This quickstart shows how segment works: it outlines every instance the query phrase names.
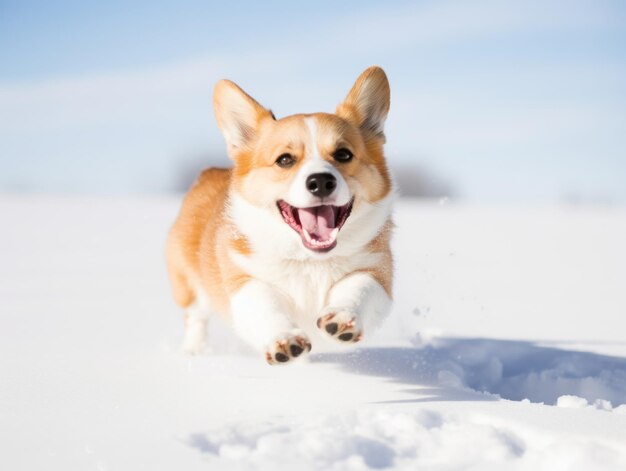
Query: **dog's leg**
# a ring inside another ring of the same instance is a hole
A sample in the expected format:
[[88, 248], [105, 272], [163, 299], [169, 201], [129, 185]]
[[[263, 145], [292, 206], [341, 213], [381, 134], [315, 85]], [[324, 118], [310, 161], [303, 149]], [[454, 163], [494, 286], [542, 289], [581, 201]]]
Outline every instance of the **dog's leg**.
[[185, 333], [182, 348], [185, 353], [194, 355], [202, 353], [206, 348], [207, 344], [208, 318], [210, 314], [210, 308], [208, 299], [204, 293], [200, 291], [196, 293], [195, 299], [186, 309], [184, 318], [185, 324]]
[[332, 337], [342, 342], [357, 342], [363, 338], [364, 332], [376, 327], [387, 315], [391, 306], [391, 299], [383, 287], [370, 273], [358, 272], [345, 277], [333, 286], [329, 292], [327, 305], [323, 310], [317, 321], [317, 326]]
[[234, 328], [241, 337], [254, 347], [263, 352], [268, 363], [274, 364], [287, 362], [311, 350], [311, 345], [307, 336], [293, 324], [288, 315], [289, 309], [289, 302], [281, 292], [266, 283], [256, 280], [251, 280], [241, 287], [230, 299], [232, 319]]

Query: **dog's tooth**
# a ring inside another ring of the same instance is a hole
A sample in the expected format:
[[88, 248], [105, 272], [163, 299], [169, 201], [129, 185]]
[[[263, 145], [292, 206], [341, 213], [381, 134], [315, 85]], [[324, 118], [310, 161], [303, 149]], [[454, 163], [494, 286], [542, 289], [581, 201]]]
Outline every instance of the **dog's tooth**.
[[330, 236], [330, 240], [334, 240], [337, 236], [339, 231], [339, 228], [335, 228], [331, 231]]
[[306, 242], [312, 243], [313, 241], [313, 240], [310, 235], [307, 231], [307, 230], [303, 228], [302, 230], [305, 238], [308, 241]]

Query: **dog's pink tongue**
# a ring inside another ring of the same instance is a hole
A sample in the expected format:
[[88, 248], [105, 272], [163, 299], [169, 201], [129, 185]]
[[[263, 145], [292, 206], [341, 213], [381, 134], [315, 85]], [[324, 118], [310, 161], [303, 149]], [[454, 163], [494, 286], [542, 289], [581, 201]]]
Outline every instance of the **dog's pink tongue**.
[[302, 226], [309, 234], [316, 237], [316, 239], [323, 241], [330, 239], [330, 235], [336, 224], [334, 207], [330, 205], [326, 205], [310, 208], [299, 208], [298, 211], [299, 218]]

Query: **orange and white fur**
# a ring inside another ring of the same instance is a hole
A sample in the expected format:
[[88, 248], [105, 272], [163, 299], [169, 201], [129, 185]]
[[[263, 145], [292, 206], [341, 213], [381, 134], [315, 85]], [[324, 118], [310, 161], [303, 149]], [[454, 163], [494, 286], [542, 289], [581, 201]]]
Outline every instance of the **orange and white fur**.
[[384, 136], [383, 127], [389, 110], [390, 92], [387, 77], [380, 67], [370, 67], [362, 73], [335, 113], [298, 114], [279, 119], [229, 80], [217, 82], [214, 93], [215, 114], [234, 165], [232, 169], [211, 168], [202, 172], [186, 197], [168, 240], [167, 260], [175, 300], [185, 311], [186, 330], [183, 348], [187, 353], [200, 353], [206, 346], [208, 317], [214, 313], [227, 319], [241, 338], [260, 352], [269, 364], [286, 363], [311, 351], [311, 339], [318, 341], [323, 337], [345, 344], [357, 343], [386, 316], [391, 306], [392, 258], [389, 246], [393, 189], [383, 153]]

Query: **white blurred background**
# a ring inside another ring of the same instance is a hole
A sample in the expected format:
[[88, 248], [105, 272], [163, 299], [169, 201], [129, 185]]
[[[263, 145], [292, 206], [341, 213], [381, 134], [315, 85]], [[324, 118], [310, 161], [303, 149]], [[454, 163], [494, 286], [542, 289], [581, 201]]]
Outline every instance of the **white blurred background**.
[[616, 0], [371, 2], [367, 1], [269, 2], [149, 2], [5, 1], [0, 1], [0, 192], [92, 193], [97, 194], [159, 193], [184, 190], [201, 167], [228, 164], [211, 107], [212, 86], [220, 77], [233, 79], [279, 117], [298, 112], [333, 111], [363, 68], [376, 63], [386, 68], [392, 87], [392, 107], [387, 126], [387, 154], [404, 194], [455, 198], [471, 202], [541, 204], [566, 203], [614, 205], [626, 203], [626, 3]]

